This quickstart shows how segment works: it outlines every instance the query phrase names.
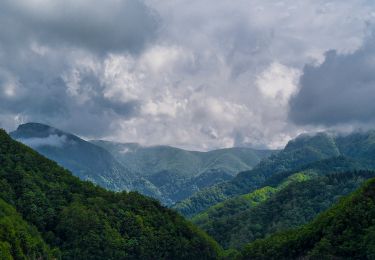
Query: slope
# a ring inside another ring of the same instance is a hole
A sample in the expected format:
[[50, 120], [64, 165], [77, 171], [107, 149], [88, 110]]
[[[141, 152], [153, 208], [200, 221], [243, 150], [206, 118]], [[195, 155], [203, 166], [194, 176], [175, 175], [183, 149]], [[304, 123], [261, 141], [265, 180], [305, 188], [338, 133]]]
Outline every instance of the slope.
[[205, 153], [187, 151], [182, 149], [166, 146], [143, 147], [134, 143], [125, 144], [101, 141], [88, 142], [74, 135], [46, 125], [37, 123], [28, 123], [19, 126], [17, 130], [10, 134], [13, 138], [31, 147], [47, 157], [57, 162], [62, 166], [73, 172], [77, 176], [84, 180], [89, 180], [105, 188], [116, 191], [128, 190], [134, 190], [157, 199], [166, 205], [170, 205], [191, 195], [198, 190], [211, 186], [217, 183], [232, 179], [234, 175], [241, 171], [250, 169], [263, 158], [269, 155], [271, 151], [261, 151], [245, 148], [223, 149]]
[[252, 170], [239, 173], [233, 180], [218, 184], [198, 192], [187, 199], [175, 204], [174, 208], [184, 215], [189, 217], [193, 216], [209, 207], [234, 196], [245, 194], [251, 192], [260, 187], [271, 176], [275, 174], [295, 169], [310, 163], [325, 159], [339, 156], [340, 152], [336, 146], [334, 138], [327, 134], [321, 133], [314, 136], [301, 136], [289, 142], [283, 150], [263, 160]]
[[232, 179], [238, 172], [251, 169], [262, 159], [269, 156], [273, 151], [265, 150], [256, 150], [248, 148], [234, 148], [222, 149], [206, 152], [189, 151], [169, 146], [155, 146], [145, 147], [135, 143], [118, 143], [106, 141], [92, 141], [93, 144], [100, 146], [110, 152], [118, 161], [127, 166], [140, 177], [146, 180], [161, 194], [163, 202], [167, 204], [171, 204], [177, 201], [184, 199], [199, 190], [213, 185], [220, 182]]
[[325, 210], [341, 197], [357, 189], [364, 181], [375, 176], [375, 172], [360, 171], [358, 172], [348, 172], [332, 174], [325, 176], [306, 176], [300, 180], [291, 182], [287, 185], [284, 183], [280, 186], [271, 190], [270, 195], [258, 204], [254, 205], [245, 205], [245, 201], [249, 203], [249, 197], [266, 189], [268, 190], [272, 187], [266, 187], [256, 191], [248, 195], [243, 195], [241, 200], [237, 197], [228, 205], [227, 200], [225, 205], [217, 210], [211, 209], [204, 218], [200, 215], [193, 219], [196, 224], [205, 230], [223, 246], [226, 248], [232, 247], [241, 248], [244, 244], [259, 238], [263, 238], [277, 232], [296, 227], [305, 224], [313, 219], [316, 215]]
[[59, 256], [59, 252], [56, 250], [51, 250], [42, 239], [36, 228], [30, 225], [25, 221], [21, 217], [12, 206], [0, 199], [0, 259], [46, 259]]
[[45, 158], [29, 148], [11, 139], [4, 131], [0, 129], [0, 199], [13, 206], [27, 223], [36, 227], [44, 240], [51, 248], [59, 248], [63, 259], [194, 259], [213, 259], [218, 257], [219, 249], [216, 243], [201, 231], [172, 211], [163, 207], [157, 202], [136, 193], [114, 193], [95, 186], [90, 183], [81, 181], [53, 162]]
[[77, 176], [84, 180], [89, 180], [96, 184], [109, 189], [118, 191], [123, 190], [131, 190], [133, 187], [132, 183], [133, 173], [128, 169], [114, 159], [106, 150], [92, 144], [74, 135], [70, 134], [49, 126], [37, 123], [28, 123], [19, 126], [16, 131], [9, 133], [13, 138], [31, 147], [50, 159], [55, 161], [65, 168], [70, 170]]
[[375, 256], [375, 187], [375, 179], [372, 179], [366, 183], [357, 191], [341, 200], [334, 206], [325, 212], [321, 214], [311, 222], [300, 228], [275, 234], [266, 239], [258, 240], [248, 245], [242, 253], [242, 259], [373, 259]]

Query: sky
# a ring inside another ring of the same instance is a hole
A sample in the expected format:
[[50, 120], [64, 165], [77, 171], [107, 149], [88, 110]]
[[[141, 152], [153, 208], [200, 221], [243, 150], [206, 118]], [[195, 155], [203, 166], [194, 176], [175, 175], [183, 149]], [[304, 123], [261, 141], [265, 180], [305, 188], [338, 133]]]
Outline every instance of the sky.
[[146, 145], [164, 144], [195, 150], [207, 150], [225, 147], [244, 146], [259, 148], [279, 148], [299, 134], [320, 131], [347, 131], [375, 128], [375, 44], [374, 39], [375, 1], [365, 0], [284, 0], [105, 0], [0, 0], [0, 127], [12, 131], [21, 123], [32, 122], [46, 123], [88, 139], [103, 139], [125, 142], [136, 142]]

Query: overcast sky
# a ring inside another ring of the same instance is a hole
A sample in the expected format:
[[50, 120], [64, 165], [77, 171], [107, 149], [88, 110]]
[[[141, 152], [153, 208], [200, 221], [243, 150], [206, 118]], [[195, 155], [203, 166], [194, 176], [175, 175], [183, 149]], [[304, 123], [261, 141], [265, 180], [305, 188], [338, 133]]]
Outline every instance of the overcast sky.
[[375, 44], [373, 35], [375, 18], [375, 0], [299, 0], [235, 0], [0, 0], [0, 127], [13, 131], [18, 124], [32, 121], [46, 123], [86, 138], [99, 138], [127, 142], [138, 142], [145, 145], [167, 144], [190, 149], [206, 150], [221, 147], [244, 146], [278, 148], [300, 133], [327, 130], [349, 131], [353, 129], [375, 127]]

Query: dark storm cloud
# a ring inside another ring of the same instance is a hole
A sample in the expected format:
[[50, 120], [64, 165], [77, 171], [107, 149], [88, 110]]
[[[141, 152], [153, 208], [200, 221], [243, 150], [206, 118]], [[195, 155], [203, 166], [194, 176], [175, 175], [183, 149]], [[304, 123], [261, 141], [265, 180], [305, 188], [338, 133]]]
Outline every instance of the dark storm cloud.
[[[83, 135], [93, 135], [104, 134], [110, 130], [111, 122], [116, 119], [120, 118], [127, 118], [136, 115], [139, 106], [138, 101], [134, 100], [122, 102], [104, 98], [104, 87], [101, 83], [98, 76], [93, 71], [85, 70], [80, 71], [80, 78], [78, 82], [79, 88], [73, 96], [69, 91], [69, 82], [60, 75], [61, 71], [52, 69], [47, 66], [35, 67], [35, 63], [48, 64], [48, 57], [39, 57], [43, 61], [34, 60], [30, 61], [34, 68], [29, 71], [21, 64], [16, 72], [16, 80], [2, 80], [0, 88], [5, 94], [0, 95], [0, 113], [19, 114], [27, 121], [35, 121], [48, 123], [71, 130]], [[62, 71], [71, 69], [67, 64], [66, 67], [62, 66]]]
[[106, 1], [94, 0], [72, 1], [74, 0], [60, 1], [34, 0], [30, 1], [10, 0], [6, 0], [1, 2], [0, 17], [2, 33], [1, 39], [13, 45], [19, 43], [11, 41], [18, 39], [34, 40], [42, 44], [53, 45], [58, 47], [65, 46], [81, 47], [86, 49], [90, 49], [96, 52], [103, 53], [110, 51], [129, 51], [134, 52], [138, 51], [150, 40], [154, 37], [157, 27], [157, 15], [140, 0], [121, 0], [123, 1], [112, 0]]
[[[136, 100], [119, 101], [106, 98], [104, 92], [105, 87], [101, 81], [101, 69], [92, 68], [92, 66], [103, 66], [103, 57], [113, 53], [122, 53], [128, 55], [137, 55], [155, 36], [158, 26], [158, 19], [154, 12], [139, 0], [117, 0], [101, 1], [97, 0], [63, 1], [32, 0], [28, 1], [12, 0], [5, 0], [0, 2], [0, 117], [2, 121], [0, 126], [10, 129], [14, 127], [10, 118], [18, 118], [23, 121], [35, 121], [53, 124], [83, 135], [104, 135], [109, 131], [113, 121], [120, 118], [126, 119], [137, 114], [140, 103]], [[66, 74], [78, 74], [77, 89], [71, 91], [71, 80], [66, 78]]]
[[289, 116], [291, 120], [298, 124], [332, 126], [341, 124], [370, 123], [375, 122], [375, 46], [374, 37], [369, 37], [363, 47], [351, 54], [339, 54], [335, 51], [331, 51], [327, 52], [323, 63], [318, 66], [305, 66], [300, 82], [300, 90], [296, 96], [290, 100], [290, 111]]

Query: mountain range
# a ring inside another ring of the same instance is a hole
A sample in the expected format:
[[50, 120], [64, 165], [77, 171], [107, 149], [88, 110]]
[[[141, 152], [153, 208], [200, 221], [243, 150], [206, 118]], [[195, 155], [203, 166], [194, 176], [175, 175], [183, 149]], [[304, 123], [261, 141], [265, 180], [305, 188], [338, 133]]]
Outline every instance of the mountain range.
[[235, 148], [223, 149], [206, 152], [189, 151], [169, 146], [157, 146], [145, 147], [135, 143], [120, 143], [98, 140], [86, 141], [79, 137], [44, 124], [34, 123], [27, 123], [19, 126], [16, 131], [9, 133], [13, 138], [33, 148], [48, 158], [57, 162], [77, 176], [84, 180], [88, 180], [105, 188], [116, 191], [127, 190], [134, 190], [146, 195], [156, 198], [164, 204], [169, 205], [186, 198], [202, 189], [224, 181], [230, 180], [239, 172], [251, 169], [264, 158], [269, 156], [275, 151], [267, 150], [257, 150], [249, 148]]
[[[11, 136], [40, 151], [56, 157], [60, 164], [75, 168], [80, 178], [93, 181], [100, 186], [119, 191], [119, 180], [130, 189], [147, 181], [150, 187], [164, 196], [164, 204], [171, 203], [173, 198], [177, 199], [186, 186], [188, 198], [172, 206], [190, 219], [191, 223], [172, 210], [163, 207], [157, 201], [134, 192], [110, 192], [74, 177], [67, 171], [25, 146], [11, 139], [4, 131], [0, 132], [0, 231], [0, 254], [12, 259], [44, 258], [109, 259], [324, 259], [371, 259], [375, 257], [375, 195], [374, 191], [375, 175], [375, 131], [360, 132], [344, 135], [324, 133], [300, 136], [289, 142], [282, 151], [250, 151], [245, 148], [223, 149], [204, 153], [187, 151], [167, 146], [144, 147], [138, 144], [127, 144], [104, 141], [87, 141], [49, 126], [37, 124], [27, 124], [19, 127]], [[125, 171], [122, 179], [111, 179], [118, 169]], [[220, 170], [228, 177], [227, 181], [216, 182]], [[258, 164], [252, 169], [235, 173], [259, 160]], [[90, 164], [89, 156], [96, 156], [97, 162]]]
[[277, 233], [267, 238], [256, 241], [246, 246], [238, 259], [374, 259], [375, 255], [375, 221], [375, 179], [372, 178], [351, 194], [342, 198], [339, 202], [321, 214], [311, 222], [298, 228]]
[[82, 181], [75, 177], [68, 171], [24, 145], [11, 139], [4, 131], [0, 129], [0, 259], [7, 259], [190, 259], [218, 259], [221, 249], [216, 243], [203, 232], [174, 212], [160, 205], [157, 201], [134, 192], [111, 192], [87, 182]]
[[[359, 132], [346, 135], [336, 135], [325, 133], [319, 133], [315, 135], [302, 135], [289, 142], [284, 149], [263, 160], [252, 170], [242, 172], [237, 175], [233, 179], [202, 190], [194, 194], [190, 197], [174, 205], [174, 208], [186, 216], [191, 217], [199, 213], [216, 204], [233, 197], [249, 193], [263, 186], [272, 177], [283, 172], [295, 171], [309, 164], [323, 160], [338, 157], [343, 157], [352, 161], [362, 168], [374, 168], [375, 164], [373, 159], [375, 154], [375, 131], [369, 131], [367, 132]], [[332, 168], [331, 171], [336, 171]]]
[[321, 133], [313, 136], [303, 135], [289, 142], [283, 150], [264, 160], [252, 170], [238, 174], [234, 179], [211, 187], [194, 194], [191, 198], [178, 203], [174, 207], [182, 213], [191, 218], [191, 220], [219, 242], [225, 248], [241, 248], [246, 244], [292, 228], [296, 228], [313, 220], [319, 214], [338, 202], [340, 198], [354, 191], [369, 179], [375, 177], [375, 166], [373, 160], [375, 156], [375, 131], [359, 132], [344, 136]]

